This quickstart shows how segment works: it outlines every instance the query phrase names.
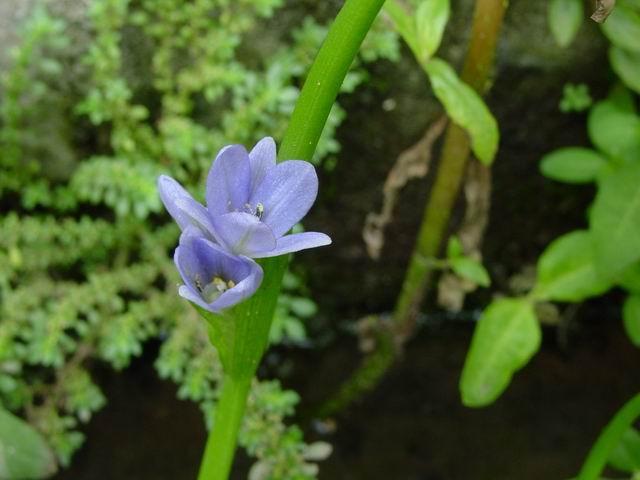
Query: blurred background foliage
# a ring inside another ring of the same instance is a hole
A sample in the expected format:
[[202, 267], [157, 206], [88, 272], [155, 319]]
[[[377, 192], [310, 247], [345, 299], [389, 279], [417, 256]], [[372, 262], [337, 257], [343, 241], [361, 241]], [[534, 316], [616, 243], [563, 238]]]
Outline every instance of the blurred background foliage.
[[[69, 464], [84, 440], [85, 425], [109, 400], [94, 380], [96, 368], [126, 369], [150, 341], [161, 345], [155, 364], [159, 377], [176, 382], [179, 398], [198, 403], [209, 413], [217, 398], [220, 368], [200, 319], [176, 294], [177, 275], [170, 257], [179, 232], [162, 208], [154, 186], [158, 173], [170, 174], [202, 198], [205, 175], [217, 150], [228, 142], [250, 145], [266, 134], [281, 138], [302, 82], [338, 2], [267, 0], [17, 0], [23, 21], [11, 26], [0, 16], [0, 29], [15, 32], [14, 47], [0, 54], [0, 364], [0, 447], [7, 427], [39, 453], [41, 474]], [[556, 304], [581, 302], [617, 286], [625, 293], [622, 320], [632, 343], [640, 346], [640, 295], [637, 221], [616, 242], [600, 241], [625, 269], [625, 278], [598, 278], [593, 263], [613, 265], [586, 248], [595, 230], [606, 231], [637, 190], [640, 120], [637, 110], [640, 7], [637, 0], [622, 0], [605, 27], [583, 23], [586, 13], [583, 0], [511, 1], [499, 48], [495, 87], [487, 101], [500, 124], [501, 146], [493, 169], [492, 224], [483, 253], [493, 288], [516, 298], [492, 300], [486, 289], [470, 301], [486, 307], [484, 326], [470, 352], [461, 391], [468, 404], [485, 405], [501, 395], [514, 373], [539, 350], [542, 324], [552, 324], [564, 336], [571, 309], [559, 312]], [[312, 260], [313, 277], [297, 264], [286, 276], [271, 335], [272, 344], [307, 346], [305, 319], [321, 320], [310, 286], [323, 284], [325, 314], [341, 313], [330, 327], [342, 324], [353, 330], [353, 318], [386, 309], [393, 303], [415, 238], [414, 230], [429, 182], [417, 182], [407, 188], [387, 236], [392, 239], [378, 263], [369, 260], [361, 240], [361, 221], [380, 202], [380, 187], [396, 155], [421, 136], [442, 111], [407, 49], [401, 57], [400, 41], [384, 17], [375, 26], [342, 88], [344, 93], [364, 91], [357, 104], [347, 95], [333, 110], [313, 162], [330, 181], [320, 195], [331, 206], [318, 214], [335, 240], [332, 262]], [[250, 479], [316, 478], [319, 462], [332, 452], [326, 442], [307, 443], [291, 418], [300, 397], [275, 381], [255, 381], [239, 442], [254, 459]], [[458, 67], [464, 54], [472, 0], [454, 1], [440, 56]], [[619, 457], [632, 445], [639, 459], [637, 432], [631, 429], [608, 463], [632, 475], [639, 466]], [[367, 157], [342, 165], [336, 130], [341, 124], [352, 149]], [[446, 260], [459, 275], [470, 274], [453, 239]], [[537, 176], [537, 162], [545, 153], [540, 171], [552, 180], [594, 186], [580, 193]], [[502, 346], [525, 345], [518, 350], [499, 347], [495, 334], [508, 330], [516, 334]], [[487, 271], [473, 268], [477, 284], [487, 284]], [[484, 424], [476, 438], [491, 448]], [[447, 319], [478, 318], [475, 309]], [[375, 470], [377, 463], [370, 458], [362, 472]], [[343, 369], [340, 356], [326, 368]], [[457, 382], [458, 364], [446, 372]], [[422, 326], [436, 320], [432, 314], [421, 319]], [[20, 457], [11, 468], [27, 468]], [[570, 227], [578, 230], [551, 241]], [[504, 329], [519, 322], [527, 328]], [[579, 209], [591, 202], [587, 215]], [[455, 452], [463, 439], [455, 437]]]
[[[217, 396], [220, 368], [201, 321], [190, 306], [176, 296], [177, 275], [170, 257], [179, 232], [161, 207], [154, 181], [160, 173], [169, 174], [202, 197], [205, 176], [217, 151], [227, 143], [251, 145], [266, 134], [280, 139], [297, 97], [303, 77], [326, 32], [324, 20], [302, 15], [281, 15], [284, 0], [196, 0], [89, 0], [72, 16], [59, 2], [35, 1], [2, 70], [0, 110], [0, 232], [0, 400], [4, 408], [23, 416], [42, 434], [63, 467], [85, 440], [80, 429], [108, 400], [92, 378], [91, 366], [100, 361], [119, 371], [142, 353], [144, 342], [154, 338], [164, 340], [155, 364], [159, 375], [179, 384], [178, 397], [199, 403], [208, 413]], [[250, 478], [316, 478], [317, 462], [331, 453], [328, 444], [305, 444], [300, 428], [285, 424], [299, 398], [273, 381], [254, 384], [240, 442], [256, 460]], [[287, 273], [271, 336], [273, 343], [302, 343], [306, 336], [303, 322], [318, 310], [300, 273]], [[399, 51], [397, 35], [380, 23], [369, 36], [342, 89], [350, 93], [369, 78], [362, 65], [380, 59], [397, 60]], [[339, 147], [334, 130], [345, 119], [345, 110], [335, 105], [314, 159], [317, 168], [332, 169]]]

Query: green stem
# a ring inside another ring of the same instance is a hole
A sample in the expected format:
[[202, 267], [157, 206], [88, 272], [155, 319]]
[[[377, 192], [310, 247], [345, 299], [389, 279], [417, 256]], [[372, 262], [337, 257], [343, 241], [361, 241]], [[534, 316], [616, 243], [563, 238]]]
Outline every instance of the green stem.
[[[346, 0], [329, 31], [325, 40], [310, 70], [298, 100], [279, 152], [279, 160], [294, 159], [311, 160], [324, 126], [349, 68], [353, 62], [362, 42], [385, 0]], [[224, 377], [228, 385], [233, 385], [237, 378], [251, 378], [268, 344], [268, 335], [282, 281], [288, 262], [288, 255], [261, 260], [264, 273], [264, 278], [260, 289], [251, 298], [234, 308], [232, 321], [243, 323], [236, 328], [239, 333], [235, 339], [240, 345], [226, 362], [232, 372], [233, 377]], [[230, 404], [224, 410], [219, 406], [216, 416], [217, 420], [209, 439], [200, 473], [199, 480], [211, 480], [226, 479], [234, 457], [237, 435], [249, 388], [229, 387], [233, 393], [226, 393], [224, 385], [221, 400]], [[215, 469], [224, 467], [221, 474]]]
[[[426, 259], [438, 257], [463, 180], [470, 151], [470, 140], [465, 131], [455, 124], [450, 123], [446, 132], [438, 169], [430, 197], [425, 209], [417, 240], [394, 312], [394, 322], [402, 343], [414, 330], [416, 318], [424, 298], [435, 266]], [[506, 0], [477, 0], [474, 14], [471, 40], [461, 75], [461, 79], [482, 95], [488, 90], [499, 34], [507, 5]]]
[[611, 451], [615, 448], [623, 434], [631, 427], [633, 423], [640, 415], [640, 394], [637, 394], [620, 409], [602, 432], [590, 451], [584, 464], [576, 480], [598, 480], [606, 464]]
[[[385, 373], [393, 364], [402, 346], [413, 333], [417, 316], [436, 265], [431, 259], [438, 257], [464, 175], [470, 152], [470, 143], [467, 132], [451, 122], [447, 129], [434, 185], [425, 209], [417, 240], [394, 311], [392, 325], [381, 333], [392, 338], [379, 342], [380, 346], [364, 359], [363, 363], [332, 399], [325, 403], [319, 410], [323, 417], [339, 411], [376, 386]], [[471, 39], [462, 73], [461, 79], [483, 95], [488, 89], [499, 34], [507, 5], [507, 0], [477, 0], [474, 13]], [[402, 19], [403, 15], [394, 1], [384, 6], [394, 19]], [[411, 50], [416, 50], [415, 45], [410, 44]], [[404, 28], [400, 23], [400, 34]]]
[[285, 134], [279, 154], [281, 159], [298, 159], [311, 160], [328, 116], [345, 77], [373, 21], [384, 4], [384, 0], [347, 0], [335, 20], [310, 70], [292, 116], [289, 127]]
[[197, 480], [227, 480], [231, 468], [238, 434], [246, 405], [246, 401], [251, 385], [251, 377], [237, 379], [229, 375], [225, 375], [220, 397], [217, 403], [214, 420], [214, 428], [207, 442], [203, 459]]

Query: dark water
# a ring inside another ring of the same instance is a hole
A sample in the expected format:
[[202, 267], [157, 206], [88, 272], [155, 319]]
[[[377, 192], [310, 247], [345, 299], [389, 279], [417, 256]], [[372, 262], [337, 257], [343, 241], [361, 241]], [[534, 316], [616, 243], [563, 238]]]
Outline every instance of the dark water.
[[[404, 359], [372, 394], [337, 418], [337, 433], [323, 438], [309, 431], [308, 439], [321, 438], [334, 444], [335, 452], [321, 467], [321, 480], [562, 480], [575, 474], [598, 433], [618, 407], [638, 391], [640, 383], [640, 350], [633, 348], [622, 333], [615, 297], [584, 306], [577, 314], [582, 326], [570, 335], [568, 346], [559, 348], [553, 327], [546, 330], [542, 352], [518, 375], [504, 396], [490, 408], [472, 410], [461, 406], [456, 386], [471, 332], [471, 325], [456, 323], [424, 328], [408, 347]], [[153, 480], [194, 479], [205, 436], [200, 412], [193, 404], [176, 400], [174, 386], [157, 378], [152, 367], [153, 347], [129, 369], [119, 374], [106, 370], [99, 373], [100, 382], [110, 401], [88, 426], [89, 441], [78, 454], [71, 469], [57, 476], [57, 480], [105, 480], [128, 479]], [[285, 383], [299, 390], [307, 406], [323, 398], [357, 362], [355, 343], [344, 340], [323, 351], [279, 351], [294, 360], [294, 371]], [[245, 479], [248, 460], [241, 455], [233, 478]]]

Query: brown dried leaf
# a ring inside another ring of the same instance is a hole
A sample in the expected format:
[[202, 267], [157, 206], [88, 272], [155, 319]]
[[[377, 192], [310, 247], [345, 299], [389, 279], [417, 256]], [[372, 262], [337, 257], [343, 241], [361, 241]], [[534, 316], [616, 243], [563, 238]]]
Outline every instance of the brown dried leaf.
[[438, 305], [448, 311], [454, 312], [458, 312], [462, 310], [466, 293], [473, 291], [476, 287], [476, 284], [467, 279], [458, 276], [452, 273], [444, 273], [440, 278], [438, 284], [438, 290], [437, 301]]
[[594, 11], [590, 18], [595, 21], [599, 23], [603, 23], [608, 17], [611, 13], [615, 6], [616, 0], [596, 0], [592, 2]]
[[[465, 178], [464, 189], [466, 206], [464, 219], [455, 236], [460, 239], [465, 255], [481, 261], [481, 247], [489, 217], [491, 196], [491, 169], [477, 161], [469, 162]], [[438, 304], [447, 310], [457, 312], [462, 309], [466, 294], [474, 290], [478, 286], [468, 280], [462, 279], [453, 274], [445, 274], [440, 277], [438, 288]]]
[[433, 145], [443, 132], [447, 123], [447, 116], [442, 116], [428, 128], [423, 137], [415, 144], [401, 153], [388, 175], [383, 186], [383, 206], [379, 213], [372, 212], [367, 215], [362, 234], [369, 256], [374, 259], [379, 259], [384, 243], [384, 228], [392, 221], [393, 212], [399, 191], [412, 179], [423, 177], [427, 174], [431, 162]]

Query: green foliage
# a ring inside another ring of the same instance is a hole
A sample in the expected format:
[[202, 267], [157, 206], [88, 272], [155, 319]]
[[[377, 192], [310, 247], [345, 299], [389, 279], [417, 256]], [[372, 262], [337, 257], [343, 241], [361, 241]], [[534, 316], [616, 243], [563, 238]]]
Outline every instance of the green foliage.
[[293, 391], [282, 391], [277, 381], [263, 382], [253, 388], [248, 401], [248, 411], [239, 438], [240, 443], [247, 449], [248, 453], [259, 460], [253, 465], [249, 476], [249, 480], [273, 480], [288, 478], [303, 480], [316, 478], [318, 467], [314, 462], [326, 459], [331, 454], [331, 446], [321, 442], [307, 445], [302, 442], [302, 433], [297, 426], [285, 426], [283, 420], [292, 414], [293, 410], [299, 399]]
[[570, 45], [575, 37], [582, 23], [584, 16], [584, 9], [582, 0], [551, 0], [548, 9], [548, 21], [551, 32], [555, 40], [559, 46], [564, 48]]
[[612, 44], [631, 51], [640, 52], [640, 13], [627, 1], [621, 0], [616, 6], [607, 20], [602, 25], [602, 30]]
[[590, 112], [588, 120], [588, 130], [591, 141], [601, 152], [610, 157], [615, 161], [633, 161], [640, 153], [640, 118], [634, 110], [621, 105], [610, 98], [595, 104]]
[[506, 298], [493, 301], [483, 313], [474, 334], [470, 349], [465, 362], [460, 383], [460, 387], [463, 403], [470, 407], [481, 407], [492, 403], [507, 387], [513, 374], [524, 366], [539, 348], [541, 339], [541, 330], [536, 318], [532, 303], [527, 299], [512, 299]]
[[618, 443], [609, 455], [608, 463], [618, 470], [625, 472], [632, 473], [640, 471], [640, 433], [632, 427], [623, 434]]
[[[385, 3], [385, 10], [391, 18], [396, 28], [409, 47], [429, 78], [434, 94], [443, 105], [452, 121], [466, 130], [470, 134], [472, 151], [480, 161], [486, 165], [491, 164], [496, 154], [499, 141], [499, 132], [497, 122], [480, 96], [469, 86], [459, 79], [454, 69], [444, 61], [438, 58], [430, 58], [440, 43], [442, 32], [448, 16], [448, 2], [437, 0], [428, 0], [419, 4], [416, 14], [416, 24], [414, 24], [411, 16], [397, 0], [390, 0]], [[424, 16], [428, 14], [433, 16], [428, 19]]]
[[614, 172], [606, 176], [599, 182], [597, 195], [590, 216], [590, 227], [594, 237], [596, 262], [601, 273], [608, 278], [614, 278], [633, 263], [640, 259], [640, 163], [634, 164], [630, 163], [621, 166]]
[[416, 21], [415, 28], [417, 45], [420, 52], [420, 62], [426, 62], [435, 54], [441, 42], [445, 27], [448, 21], [450, 10], [449, 0], [424, 0], [417, 6], [415, 19]]
[[637, 93], [640, 93], [640, 52], [634, 52], [613, 46], [609, 52], [609, 59], [613, 69], [616, 73], [626, 85]]
[[560, 110], [565, 113], [574, 112], [581, 112], [587, 109], [592, 105], [593, 101], [589, 92], [589, 87], [585, 84], [576, 84], [566, 83], [563, 89], [563, 96], [559, 105]]
[[575, 231], [558, 238], [548, 246], [538, 260], [536, 287], [533, 294], [537, 299], [570, 302], [578, 302], [590, 297], [600, 295], [610, 288], [610, 283], [599, 275], [594, 262], [593, 241], [591, 235], [588, 231]]
[[481, 263], [471, 258], [464, 257], [462, 258], [457, 258], [450, 261], [451, 269], [459, 276], [469, 280], [483, 287], [488, 287], [490, 284], [490, 278], [487, 271]]
[[445, 61], [435, 58], [427, 63], [424, 67], [429, 76], [434, 93], [443, 104], [448, 114], [454, 122], [468, 131], [471, 138], [471, 148], [480, 161], [486, 165], [491, 164], [497, 151], [498, 146], [499, 132], [497, 122], [483, 101], [473, 89], [459, 79], [454, 70]]
[[491, 282], [489, 274], [482, 264], [482, 263], [475, 259], [464, 255], [462, 244], [457, 237], [452, 236], [449, 240], [447, 247], [447, 264], [457, 275], [483, 287], [488, 287]]
[[623, 306], [623, 311], [622, 309], [624, 327], [628, 336], [635, 346], [640, 347], [640, 295], [636, 294], [631, 294], [626, 300]]
[[290, 272], [286, 272], [283, 281], [283, 288], [285, 292], [280, 295], [270, 332], [270, 342], [276, 344], [283, 343], [290, 343], [299, 344], [306, 340], [306, 332], [303, 324], [301, 320], [312, 318], [317, 312], [318, 308], [315, 302], [307, 296], [302, 295], [304, 292], [304, 286], [298, 277], [297, 277]]
[[[640, 150], [640, 118], [635, 109], [635, 97], [624, 88], [615, 87], [606, 99], [596, 103], [591, 109], [588, 119], [588, 130], [590, 138], [597, 150], [580, 147], [562, 148], [544, 156], [541, 162], [541, 170], [544, 175], [556, 180], [578, 184], [594, 182], [597, 189], [595, 200], [589, 211], [589, 229], [570, 232], [553, 241], [541, 255], [538, 262], [536, 282], [528, 296], [521, 299], [493, 302], [481, 317], [491, 321], [480, 321], [465, 363], [461, 385], [462, 398], [466, 405], [481, 406], [492, 403], [507, 386], [513, 373], [524, 365], [538, 348], [540, 329], [530, 302], [579, 302], [604, 293], [614, 285], [621, 286], [631, 293], [624, 305], [623, 316], [625, 327], [632, 342], [640, 346], [640, 312], [637, 295], [640, 290]], [[523, 323], [514, 339], [509, 339], [510, 326]], [[514, 345], [521, 349], [514, 354]]]
[[57, 467], [54, 455], [45, 441], [37, 431], [25, 422], [5, 410], [0, 409], [0, 479], [20, 479], [24, 478], [35, 479], [47, 478], [56, 472]]
[[[179, 232], [162, 209], [155, 188], [156, 175], [167, 172], [193, 191], [201, 191], [209, 166], [219, 148], [228, 143], [252, 144], [266, 134], [281, 138], [298, 95], [298, 87], [328, 29], [309, 17], [293, 32], [277, 33], [264, 48], [261, 33], [283, 4], [282, 0], [239, 1], [207, 0], [186, 3], [178, 0], [91, 0], [86, 23], [90, 25], [89, 41], [71, 52], [71, 27], [40, 7], [24, 26], [19, 47], [12, 54], [12, 65], [1, 79], [0, 127], [0, 203], [3, 207], [0, 226], [0, 404], [24, 416], [46, 439], [61, 465], [67, 465], [85, 438], [79, 430], [106, 401], [86, 366], [97, 359], [116, 369], [126, 368], [151, 337], [165, 339], [155, 366], [161, 376], [177, 382], [179, 397], [200, 403], [208, 416], [219, 394], [220, 364], [216, 352], [210, 347], [205, 326], [190, 306], [176, 295], [177, 274], [170, 257]], [[255, 421], [244, 445], [278, 476], [265, 478], [315, 478], [315, 460], [299, 429], [282, 424], [298, 399], [293, 393], [280, 390], [277, 384], [257, 384], [246, 417]], [[279, 305], [270, 341], [296, 343], [305, 340], [303, 321], [315, 314], [316, 308], [304, 283], [290, 272]], [[380, 23], [370, 34], [342, 89], [349, 92], [367, 80], [365, 62], [399, 58], [397, 36]], [[44, 144], [61, 133], [39, 131], [42, 122], [54, 116], [64, 119], [72, 134], [64, 141], [67, 170], [63, 175], [51, 176], [49, 152]], [[335, 105], [313, 161], [318, 165], [340, 149], [334, 133], [346, 114]]]
[[636, 93], [640, 93], [640, 8], [635, 0], [619, 0], [609, 19], [602, 26], [602, 30], [612, 44], [609, 51], [609, 58], [612, 68], [624, 83]]
[[606, 170], [607, 160], [596, 152], [590, 149], [579, 147], [568, 147], [559, 149], [544, 156], [541, 161], [540, 170], [546, 177], [563, 182], [577, 184], [594, 182], [602, 171]]
[[54, 97], [51, 93], [51, 85], [63, 70], [63, 65], [55, 55], [59, 55], [68, 45], [68, 38], [64, 35], [65, 23], [60, 19], [51, 18], [42, 6], [38, 6], [22, 29], [22, 41], [20, 45], [9, 52], [13, 66], [0, 77], [0, 87], [3, 93], [3, 98], [0, 104], [0, 120], [2, 124], [0, 131], [0, 145], [2, 152], [0, 156], [0, 167], [2, 171], [0, 178], [0, 195], [5, 190], [16, 190], [23, 186], [39, 172], [39, 165], [29, 155], [33, 153], [41, 140], [38, 136], [41, 132], [26, 127], [50, 107]]

